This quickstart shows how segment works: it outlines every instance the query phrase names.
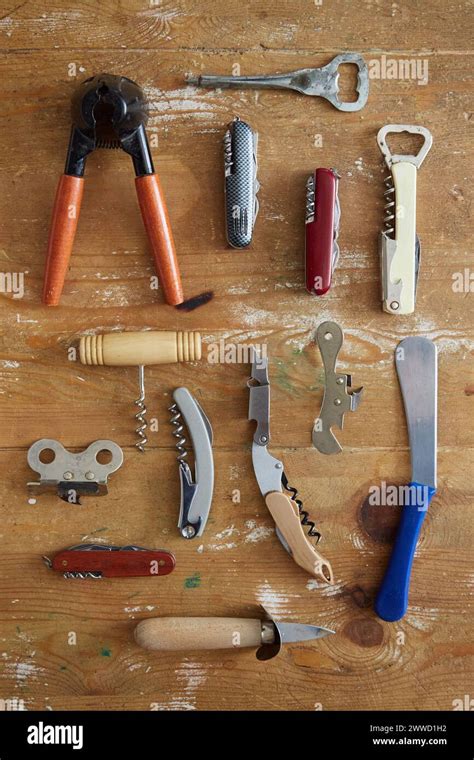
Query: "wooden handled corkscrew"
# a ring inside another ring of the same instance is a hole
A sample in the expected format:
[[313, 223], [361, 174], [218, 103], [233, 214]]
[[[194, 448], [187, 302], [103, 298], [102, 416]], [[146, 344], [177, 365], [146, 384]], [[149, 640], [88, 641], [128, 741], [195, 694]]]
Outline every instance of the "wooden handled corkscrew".
[[138, 439], [135, 445], [139, 451], [144, 452], [147, 441], [146, 432], [147, 427], [145, 398], [144, 365], [200, 361], [202, 353], [200, 332], [192, 331], [142, 331], [104, 334], [83, 336], [80, 340], [79, 349], [80, 360], [83, 365], [106, 366], [139, 366], [139, 395], [134, 404], [139, 409], [134, 416], [138, 426], [135, 430]]
[[145, 130], [147, 117], [145, 96], [140, 87], [129, 78], [105, 74], [101, 74], [84, 81], [75, 92], [72, 99], [72, 110], [73, 122], [64, 175], [60, 178], [55, 199], [48, 243], [42, 301], [47, 305], [58, 305], [62, 292], [72, 250], [79, 217], [84, 186], [84, 174], [86, 158], [95, 148], [121, 148], [132, 157], [136, 176], [135, 183], [142, 218], [146, 229], [156, 268], [166, 302], [176, 306], [184, 300], [178, 263], [168, 214], [159, 178], [155, 173]]

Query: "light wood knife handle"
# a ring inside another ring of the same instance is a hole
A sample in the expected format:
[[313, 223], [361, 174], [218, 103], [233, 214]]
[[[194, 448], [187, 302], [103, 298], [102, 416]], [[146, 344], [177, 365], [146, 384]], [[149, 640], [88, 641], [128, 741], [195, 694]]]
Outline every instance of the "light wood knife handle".
[[143, 331], [139, 332], [110, 333], [106, 334], [83, 336], [80, 340], [79, 350], [81, 363], [88, 365], [129, 366], [196, 361], [201, 359], [201, 336], [199, 332], [189, 331]]
[[295, 562], [313, 576], [319, 577], [328, 583], [333, 584], [333, 575], [331, 565], [316, 549], [304, 531], [300, 518], [297, 505], [287, 496], [280, 492], [270, 492], [265, 498], [266, 504], [280, 532], [290, 548]]
[[262, 643], [274, 643], [272, 642], [262, 642], [262, 621], [257, 619], [206, 617], [192, 617], [188, 618], [174, 617], [143, 619], [135, 629], [135, 639], [138, 645], [146, 649], [166, 651], [195, 650], [208, 650], [253, 647], [260, 647]]

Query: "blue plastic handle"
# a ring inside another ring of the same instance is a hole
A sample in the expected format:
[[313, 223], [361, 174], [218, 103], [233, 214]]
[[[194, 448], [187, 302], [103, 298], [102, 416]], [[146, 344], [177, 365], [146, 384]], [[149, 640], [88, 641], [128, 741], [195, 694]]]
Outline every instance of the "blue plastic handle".
[[407, 610], [410, 579], [413, 559], [421, 527], [429, 505], [436, 492], [435, 488], [417, 483], [413, 482], [409, 484], [409, 497], [403, 507], [397, 534], [387, 569], [375, 602], [375, 611], [381, 619], [391, 622], [401, 619]]

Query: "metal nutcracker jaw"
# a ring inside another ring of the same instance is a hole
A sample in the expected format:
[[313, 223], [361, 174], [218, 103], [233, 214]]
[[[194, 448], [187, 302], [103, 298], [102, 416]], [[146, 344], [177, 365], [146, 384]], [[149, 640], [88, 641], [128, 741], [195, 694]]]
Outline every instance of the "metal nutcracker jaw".
[[339, 453], [342, 448], [331, 430], [334, 425], [343, 430], [344, 413], [357, 410], [362, 398], [363, 388], [352, 390], [352, 375], [336, 372], [337, 358], [343, 342], [343, 334], [341, 329], [335, 322], [324, 322], [317, 328], [316, 338], [322, 357], [325, 373], [325, 384], [323, 401], [319, 417], [315, 421], [312, 434], [313, 445], [322, 453], [327, 454]]

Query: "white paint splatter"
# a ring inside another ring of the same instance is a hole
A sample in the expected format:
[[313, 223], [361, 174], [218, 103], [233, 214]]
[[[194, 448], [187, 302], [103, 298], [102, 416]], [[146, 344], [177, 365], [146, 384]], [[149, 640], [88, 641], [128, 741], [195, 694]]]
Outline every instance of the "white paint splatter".
[[290, 596], [294, 598], [300, 598], [300, 594], [290, 594], [273, 589], [266, 579], [257, 589], [256, 596], [257, 601], [272, 615], [278, 618], [287, 615], [291, 614], [291, 610], [286, 609], [290, 602]]
[[6, 664], [5, 669], [8, 675], [15, 677], [17, 681], [22, 682], [28, 679], [37, 680], [40, 673], [45, 670], [31, 662], [17, 661]]
[[245, 537], [245, 543], [257, 543], [261, 541], [265, 540], [273, 535], [275, 531], [275, 529], [266, 525], [255, 525]]
[[428, 631], [433, 628], [433, 623], [437, 621], [440, 611], [438, 608], [430, 608], [411, 606], [405, 616], [406, 623], [419, 630]]
[[160, 711], [182, 710], [189, 711], [197, 709], [196, 705], [199, 689], [207, 682], [207, 673], [204, 665], [193, 661], [183, 660], [176, 672], [177, 681], [183, 693], [172, 697], [166, 702], [156, 702], [152, 703], [152, 709]]

